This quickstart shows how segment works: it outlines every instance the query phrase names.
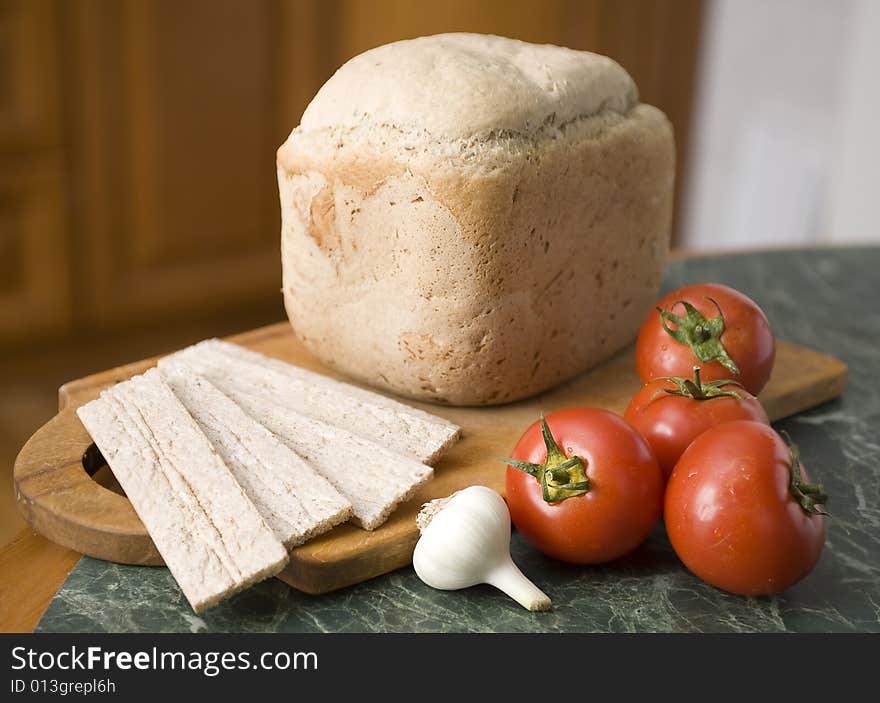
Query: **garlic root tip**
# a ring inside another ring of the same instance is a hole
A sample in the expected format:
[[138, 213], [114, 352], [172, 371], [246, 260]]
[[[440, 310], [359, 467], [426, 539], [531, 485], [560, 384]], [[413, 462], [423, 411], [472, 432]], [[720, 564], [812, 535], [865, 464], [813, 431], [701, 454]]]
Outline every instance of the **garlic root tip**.
[[544, 611], [549, 610], [552, 604], [550, 598], [525, 576], [517, 566], [510, 560], [502, 568], [497, 570], [487, 578], [486, 582], [502, 591], [512, 598], [529, 611]]

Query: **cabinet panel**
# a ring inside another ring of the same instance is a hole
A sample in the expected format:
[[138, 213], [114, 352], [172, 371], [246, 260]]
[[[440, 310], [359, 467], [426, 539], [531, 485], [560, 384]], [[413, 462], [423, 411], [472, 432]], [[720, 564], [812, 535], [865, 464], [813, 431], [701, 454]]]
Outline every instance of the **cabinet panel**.
[[68, 7], [71, 53], [75, 59], [67, 82], [80, 88], [71, 97], [73, 122], [72, 187], [79, 190], [78, 237], [82, 243], [76, 266], [92, 284], [86, 294], [85, 323], [96, 325], [216, 311], [226, 306], [278, 299], [281, 272], [277, 253], [280, 224], [275, 179], [274, 154], [288, 127], [279, 118], [282, 86], [278, 58], [280, 43], [291, 40], [278, 21], [282, 14], [279, 3], [200, 0], [185, 3], [128, 1], [119, 3], [84, 2]]
[[397, 40], [425, 35], [461, 31], [496, 34], [539, 43], [565, 43], [566, 26], [577, 16], [582, 32], [572, 38], [579, 48], [594, 42], [601, 5], [601, 0], [584, 0], [574, 3], [561, 0], [547, 0], [541, 3], [530, 0], [448, 0], [444, 2], [415, 3], [410, 0], [376, 0], [370, 3], [359, 0], [338, 0], [338, 28], [336, 34], [339, 62], [375, 46]]
[[679, 240], [680, 205], [687, 183], [688, 150], [690, 146], [692, 108], [700, 44], [703, 3], [699, 0], [604, 0], [595, 49], [616, 59], [630, 72], [639, 87], [641, 99], [662, 109], [675, 127], [677, 170], [673, 243]]
[[66, 204], [60, 128], [61, 121], [56, 64], [57, 58], [58, 27], [54, 4], [49, 0], [1, 0], [0, 5], [0, 346], [20, 345], [36, 338], [60, 334], [68, 329], [71, 317], [68, 258], [68, 234], [65, 219]]
[[0, 0], [0, 153], [19, 153], [30, 149], [57, 146], [60, 141], [60, 120], [56, 63], [57, 24], [54, 4], [49, 0]]
[[70, 322], [71, 302], [69, 285], [66, 229], [63, 217], [63, 182], [59, 160], [51, 156], [29, 158], [25, 163], [10, 164], [7, 160], [0, 167], [0, 344], [7, 346], [50, 334], [57, 335], [67, 330]]
[[159, 268], [167, 261], [197, 265], [205, 258], [224, 258], [273, 247], [277, 238], [277, 218], [273, 216], [275, 171], [272, 157], [278, 138], [270, 124], [275, 93], [273, 55], [276, 42], [273, 6], [265, 3], [249, 5], [236, 2], [145, 3], [131, 0], [125, 3], [121, 26], [123, 99], [128, 108], [125, 142], [129, 156], [130, 210], [131, 240], [126, 259], [138, 270]]

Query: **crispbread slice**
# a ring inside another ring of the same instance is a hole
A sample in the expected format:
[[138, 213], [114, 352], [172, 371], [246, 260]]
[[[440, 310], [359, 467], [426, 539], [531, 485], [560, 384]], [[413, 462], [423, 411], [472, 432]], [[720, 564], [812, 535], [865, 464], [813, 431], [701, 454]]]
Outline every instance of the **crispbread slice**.
[[239, 388], [225, 387], [232, 397], [245, 411], [272, 431], [308, 462], [351, 502], [354, 521], [366, 530], [373, 530], [385, 522], [393, 510], [433, 476], [433, 468], [392, 451], [352, 433], [287, 409], [276, 407], [262, 399], [248, 394]]
[[192, 418], [162, 380], [157, 369], [117, 385], [76, 411], [119, 481], [194, 611], [198, 612], [260, 580], [279, 572], [288, 560], [287, 551], [268, 526]]
[[[218, 375], [211, 379], [215, 386], [231, 398], [252, 418], [266, 427], [331, 483], [352, 505], [353, 521], [365, 529], [372, 530], [380, 526], [399, 503], [410, 497], [416, 489], [433, 476], [433, 468], [396, 453], [350, 432], [283, 407], [279, 407], [259, 396], [250, 393], [251, 387], [239, 377]], [[160, 361], [160, 368], [165, 369], [173, 365], [188, 366], [179, 359], [169, 358]]]
[[434, 465], [460, 436], [460, 428], [451, 422], [386, 397], [258, 353], [240, 346], [216, 339], [209, 339], [176, 353], [173, 357], [183, 360], [212, 381], [218, 374], [235, 376], [253, 386], [252, 394], [259, 395], [276, 404], [336, 426], [424, 463]]
[[325, 479], [271, 432], [244, 412], [236, 403], [204, 378], [190, 372], [186, 367], [166, 365], [162, 371], [167, 384], [193, 417], [278, 538], [288, 547], [296, 546], [350, 518], [352, 505]]

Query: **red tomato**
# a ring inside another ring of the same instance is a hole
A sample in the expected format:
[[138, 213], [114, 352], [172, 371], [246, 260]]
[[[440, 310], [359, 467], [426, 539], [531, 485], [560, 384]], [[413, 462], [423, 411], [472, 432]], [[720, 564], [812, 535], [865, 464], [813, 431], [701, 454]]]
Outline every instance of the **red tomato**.
[[[506, 495], [513, 523], [528, 541], [545, 554], [563, 561], [578, 563], [599, 563], [613, 560], [630, 552], [644, 541], [660, 516], [662, 506], [663, 476], [647, 442], [618, 415], [602, 409], [578, 408], [553, 413], [546, 417], [547, 434], [543, 436], [541, 422], [534, 423], [523, 435], [513, 451], [513, 458], [527, 468], [533, 467], [534, 475], [509, 465], [506, 480]], [[551, 479], [546, 470], [573, 463]]]
[[[637, 370], [642, 381], [646, 383], [659, 377], [688, 376], [694, 365], [701, 365], [704, 381], [732, 378], [740, 382], [750, 393], [757, 395], [768, 382], [775, 358], [775, 341], [765, 314], [750, 298], [727, 286], [709, 283], [686, 286], [670, 293], [656, 305], [666, 316], [655, 310], [648, 315], [639, 332], [636, 349]], [[683, 302], [692, 305], [690, 311]]]
[[684, 453], [674, 469], [666, 489], [664, 517], [669, 538], [675, 551], [687, 567], [706, 582], [729, 592], [745, 595], [759, 595], [783, 592], [808, 574], [819, 559], [825, 540], [824, 520], [821, 506], [827, 499], [821, 486], [809, 484], [795, 448], [790, 448], [772, 428], [757, 422], [735, 421], [715, 426], [698, 437]]
[[752, 420], [769, 425], [769, 419], [763, 407], [755, 397], [736, 385], [722, 382], [701, 383], [699, 370], [695, 370], [695, 379], [657, 379], [646, 384], [636, 393], [623, 416], [648, 441], [666, 478], [670, 475], [677, 461], [688, 446], [701, 434], [710, 428], [723, 422], [738, 420]]

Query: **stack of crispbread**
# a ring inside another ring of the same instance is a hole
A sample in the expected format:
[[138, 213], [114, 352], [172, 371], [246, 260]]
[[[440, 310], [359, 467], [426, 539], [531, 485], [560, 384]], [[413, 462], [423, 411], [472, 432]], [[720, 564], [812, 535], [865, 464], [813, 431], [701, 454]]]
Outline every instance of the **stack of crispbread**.
[[77, 409], [78, 414], [119, 481], [193, 609], [197, 612], [282, 569], [287, 560], [287, 550], [350, 518], [365, 529], [376, 529], [402, 501], [433, 475], [431, 466], [459, 436], [459, 428], [447, 421], [379, 395], [328, 378], [219, 340], [208, 340], [161, 360], [158, 368], [108, 389], [97, 399]]
[[351, 516], [352, 506], [332, 485], [265, 427], [251, 418], [232, 400], [203, 378], [178, 371], [165, 374], [168, 385], [191, 414], [277, 537], [288, 547], [296, 546], [346, 520]]
[[164, 363], [183, 362], [217, 383], [221, 388], [240, 389], [269, 402], [353, 433], [380, 444], [397, 453], [433, 465], [458, 438], [460, 429], [451, 422], [380, 395], [269, 357], [237, 345], [216, 339], [209, 339], [171, 355]]
[[287, 552], [188, 412], [154, 370], [105, 391], [100, 398], [80, 408], [77, 412], [121, 484], [165, 561], [196, 613], [261, 579], [277, 573], [287, 563]]

